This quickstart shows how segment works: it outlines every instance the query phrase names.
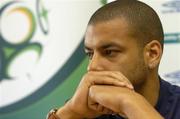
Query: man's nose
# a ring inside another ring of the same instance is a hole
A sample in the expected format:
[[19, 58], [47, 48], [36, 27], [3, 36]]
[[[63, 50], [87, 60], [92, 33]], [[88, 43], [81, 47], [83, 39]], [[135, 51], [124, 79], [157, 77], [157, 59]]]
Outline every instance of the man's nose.
[[89, 64], [87, 68], [88, 71], [100, 71], [104, 70], [103, 65], [102, 57], [96, 54], [94, 54], [92, 58], [89, 62]]

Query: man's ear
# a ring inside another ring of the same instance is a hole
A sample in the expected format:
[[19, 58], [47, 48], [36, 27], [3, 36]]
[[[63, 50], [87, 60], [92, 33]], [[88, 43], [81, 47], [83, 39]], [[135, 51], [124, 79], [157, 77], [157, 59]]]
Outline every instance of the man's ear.
[[159, 64], [162, 56], [162, 47], [159, 41], [155, 40], [154, 40], [150, 42], [145, 46], [144, 53], [144, 55], [145, 61], [147, 65], [149, 68], [149, 69], [153, 69], [157, 67], [158, 67]]

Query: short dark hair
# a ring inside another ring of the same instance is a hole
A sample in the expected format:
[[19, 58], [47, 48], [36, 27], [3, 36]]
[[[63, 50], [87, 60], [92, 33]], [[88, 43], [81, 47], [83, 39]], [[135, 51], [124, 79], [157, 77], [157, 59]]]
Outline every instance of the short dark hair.
[[89, 21], [88, 25], [92, 25], [96, 24], [100, 22], [104, 22], [110, 20], [112, 20], [116, 18], [125, 18], [125, 19], [130, 27], [130, 32], [131, 30], [132, 35], [138, 39], [138, 43], [140, 43], [140, 45], [144, 46], [149, 42], [153, 40], [158, 40], [161, 44], [163, 49], [164, 39], [164, 34], [161, 22], [159, 17], [155, 11], [149, 6], [148, 5], [137, 0], [118, 0], [116, 1], [115, 1], [105, 5], [97, 10], [92, 16]]

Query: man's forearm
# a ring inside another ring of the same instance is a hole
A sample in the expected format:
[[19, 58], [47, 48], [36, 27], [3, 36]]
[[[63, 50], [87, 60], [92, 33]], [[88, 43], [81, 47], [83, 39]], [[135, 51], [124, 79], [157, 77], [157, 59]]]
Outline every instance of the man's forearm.
[[159, 114], [160, 113], [156, 111], [153, 106], [152, 106], [145, 100], [143, 101], [142, 102], [141, 106], [136, 103], [135, 103], [128, 105], [128, 104], [126, 105], [127, 107], [125, 112], [129, 119], [165, 119]]

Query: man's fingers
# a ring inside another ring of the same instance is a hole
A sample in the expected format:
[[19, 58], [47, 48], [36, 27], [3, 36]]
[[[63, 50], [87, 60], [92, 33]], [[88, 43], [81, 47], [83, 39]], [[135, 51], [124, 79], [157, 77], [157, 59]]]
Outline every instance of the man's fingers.
[[124, 83], [126, 87], [131, 88], [129, 89], [134, 89], [132, 84], [131, 83], [128, 79], [128, 78], [124, 76], [121, 72], [117, 71], [100, 71], [102, 72], [98, 72], [100, 73], [110, 77], [115, 78]]
[[91, 85], [109, 85], [120, 86], [124, 86], [127, 85], [123, 82], [122, 82], [115, 78], [104, 76], [97, 76], [93, 78], [91, 78]]
[[115, 71], [102, 71], [100, 72], [88, 72], [85, 76], [85, 80], [90, 80], [90, 85], [89, 83], [90, 87], [92, 85], [110, 85], [119, 86], [126, 87], [133, 90], [134, 89], [132, 84], [131, 83], [124, 75], [119, 72]]
[[104, 108], [103, 112], [101, 113], [106, 114], [112, 114], [115, 113], [111, 110], [107, 108]]
[[89, 96], [88, 101], [88, 107], [93, 110], [99, 113], [104, 114], [113, 114], [113, 111], [103, 106], [96, 102], [91, 99], [90, 98]]

